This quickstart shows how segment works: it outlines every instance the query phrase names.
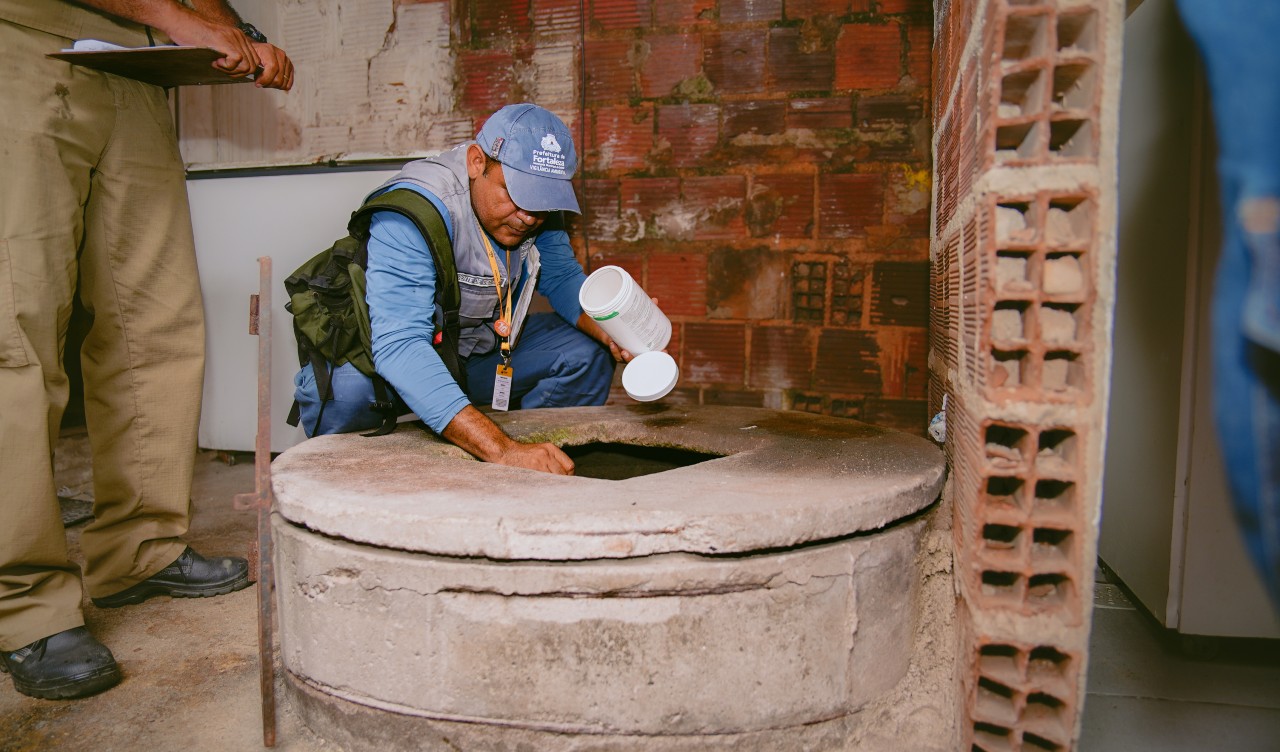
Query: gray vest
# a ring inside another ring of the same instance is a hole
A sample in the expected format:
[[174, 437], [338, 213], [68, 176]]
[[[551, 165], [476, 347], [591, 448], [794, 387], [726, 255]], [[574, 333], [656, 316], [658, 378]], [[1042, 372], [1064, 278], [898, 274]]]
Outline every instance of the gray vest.
[[[469, 142], [437, 156], [408, 163], [400, 172], [377, 189], [376, 193], [394, 184], [407, 182], [421, 186], [439, 198], [448, 211], [453, 250], [461, 294], [459, 355], [463, 357], [491, 352], [497, 345], [498, 339], [491, 325], [498, 317], [498, 298], [491, 266], [479, 225], [471, 205], [470, 188], [465, 159]], [[525, 250], [533, 244], [534, 238], [529, 238], [511, 253], [511, 268], [522, 270]], [[505, 264], [506, 255], [501, 246], [490, 240], [499, 261], [499, 269]], [[436, 327], [441, 325], [441, 313], [437, 310]]]

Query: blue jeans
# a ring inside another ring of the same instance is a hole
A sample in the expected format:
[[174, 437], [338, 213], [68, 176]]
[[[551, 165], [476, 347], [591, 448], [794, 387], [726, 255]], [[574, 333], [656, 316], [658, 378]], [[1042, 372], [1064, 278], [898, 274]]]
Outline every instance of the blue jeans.
[[[512, 357], [513, 378], [512, 409], [525, 408], [603, 405], [608, 396], [614, 372], [614, 360], [607, 349], [552, 312], [529, 316]], [[301, 425], [308, 436], [369, 430], [381, 425], [382, 416], [371, 409], [374, 398], [373, 381], [349, 364], [333, 370], [333, 400], [325, 405], [322, 417], [315, 379], [310, 365], [304, 366], [295, 376], [295, 396], [300, 408]], [[484, 406], [491, 404], [496, 368], [502, 357], [497, 351], [465, 360], [468, 383], [467, 395], [473, 404]], [[323, 424], [316, 430], [316, 418], [322, 418]], [[411, 411], [401, 403], [401, 413]]]
[[1251, 555], [1259, 567], [1274, 604], [1280, 609], [1280, 44], [1280, 3], [1255, 0], [1179, 0], [1180, 11], [1205, 60], [1219, 142], [1219, 173], [1221, 181], [1224, 235], [1212, 304], [1212, 321], [1215, 418], [1237, 517]]

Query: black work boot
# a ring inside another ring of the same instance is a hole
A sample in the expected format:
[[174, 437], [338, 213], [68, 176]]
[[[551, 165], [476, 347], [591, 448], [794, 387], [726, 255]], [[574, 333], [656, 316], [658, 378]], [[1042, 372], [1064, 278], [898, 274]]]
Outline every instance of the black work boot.
[[121, 672], [110, 650], [91, 635], [85, 627], [81, 626], [43, 638], [14, 651], [0, 651], [0, 671], [11, 674], [15, 688], [23, 694], [44, 699], [73, 699], [97, 693], [113, 686], [121, 680]]
[[228, 593], [245, 588], [250, 584], [247, 560], [239, 557], [215, 557], [207, 560], [188, 546], [177, 560], [150, 578], [113, 595], [91, 599], [93, 604], [101, 608], [110, 608], [139, 603], [155, 595], [168, 595], [174, 597], [210, 597]]

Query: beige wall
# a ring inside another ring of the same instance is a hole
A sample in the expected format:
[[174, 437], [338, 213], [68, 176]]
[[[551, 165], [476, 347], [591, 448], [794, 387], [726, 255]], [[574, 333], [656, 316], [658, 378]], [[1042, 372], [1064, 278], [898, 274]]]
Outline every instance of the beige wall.
[[251, 86], [186, 87], [179, 91], [179, 123], [184, 159], [195, 169], [272, 165], [304, 165], [330, 161], [405, 157], [438, 151], [474, 134], [470, 117], [454, 111], [454, 60], [450, 45], [451, 17], [449, 0], [405, 3], [386, 0], [235, 0], [235, 8], [289, 55], [296, 68], [296, 86], [291, 92], [263, 91]]
[[1158, 618], [1165, 619], [1175, 498], [1181, 489], [1176, 482], [1180, 430], [1179, 405], [1183, 379], [1183, 348], [1191, 222], [1193, 179], [1199, 142], [1197, 124], [1204, 119], [1193, 45], [1182, 29], [1172, 0], [1148, 0], [1126, 20], [1119, 159], [1119, 242], [1112, 384], [1100, 554]]

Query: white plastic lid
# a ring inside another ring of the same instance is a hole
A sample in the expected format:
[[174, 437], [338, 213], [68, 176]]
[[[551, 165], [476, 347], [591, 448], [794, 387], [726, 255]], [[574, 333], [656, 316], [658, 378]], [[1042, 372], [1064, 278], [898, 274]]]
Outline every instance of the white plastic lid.
[[679, 377], [679, 369], [674, 359], [667, 353], [660, 351], [651, 351], [634, 357], [624, 368], [621, 381], [624, 389], [632, 399], [643, 402], [658, 400], [667, 395], [675, 386]]

